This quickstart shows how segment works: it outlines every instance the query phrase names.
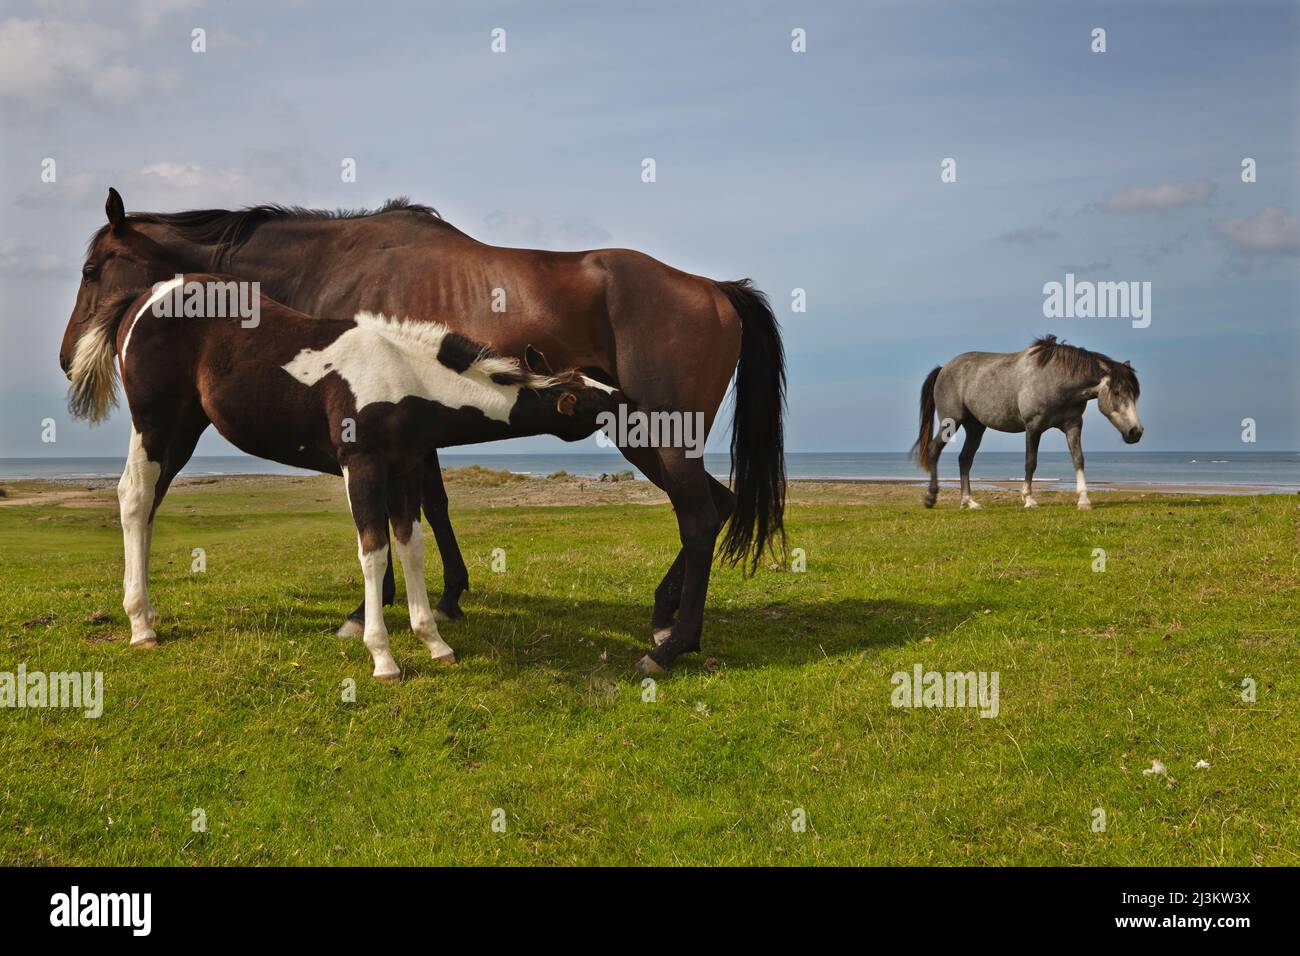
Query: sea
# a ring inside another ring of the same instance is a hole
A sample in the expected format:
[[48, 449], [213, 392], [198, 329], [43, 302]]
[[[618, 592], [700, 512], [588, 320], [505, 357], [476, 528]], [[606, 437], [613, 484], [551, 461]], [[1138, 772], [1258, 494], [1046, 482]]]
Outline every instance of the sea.
[[[1225, 490], [1244, 485], [1280, 492], [1300, 492], [1300, 452], [1236, 451], [1153, 452], [1123, 451], [1087, 453], [1086, 466], [1090, 485], [1111, 483], [1169, 485], [1223, 486]], [[920, 482], [923, 478], [904, 452], [790, 452], [785, 459], [789, 478]], [[516, 454], [457, 452], [439, 455], [444, 467], [478, 466], [543, 477], [559, 471], [591, 478], [632, 468], [616, 453], [546, 453]], [[0, 481], [29, 478], [72, 480], [117, 477], [122, 471], [124, 458], [45, 458], [0, 458]], [[245, 456], [195, 456], [181, 473], [188, 477], [276, 474], [304, 474], [308, 472]], [[1020, 452], [982, 452], [974, 464], [972, 477], [975, 482], [1018, 481], [1023, 477], [1023, 456]], [[1068, 452], [1041, 452], [1034, 483], [1048, 486], [1058, 482], [1073, 486], [1074, 472]], [[730, 463], [728, 453], [707, 453], [704, 462], [710, 473], [726, 479]], [[956, 454], [941, 461], [941, 479], [957, 479]]]

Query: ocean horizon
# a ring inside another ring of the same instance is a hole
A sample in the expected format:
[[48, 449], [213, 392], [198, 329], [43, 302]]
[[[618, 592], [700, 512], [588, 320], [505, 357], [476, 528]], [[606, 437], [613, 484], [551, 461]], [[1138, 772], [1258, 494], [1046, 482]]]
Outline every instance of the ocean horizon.
[[[1283, 491], [1300, 491], [1300, 452], [1246, 451], [1181, 451], [1159, 452], [1123, 451], [1087, 453], [1086, 464], [1089, 483], [1256, 486]], [[793, 479], [923, 481], [923, 477], [905, 452], [791, 452], [786, 455], [787, 475]], [[475, 466], [541, 477], [561, 470], [583, 478], [636, 469], [615, 453], [528, 453], [518, 454], [451, 452], [439, 455], [444, 468]], [[87, 480], [117, 477], [125, 464], [123, 457], [0, 458], [0, 481], [23, 479]], [[183, 478], [243, 475], [304, 475], [313, 473], [244, 455], [194, 457], [180, 473]], [[976, 482], [1017, 481], [1023, 477], [1023, 456], [1020, 452], [982, 452], [975, 462], [971, 478]], [[1041, 452], [1034, 482], [1074, 484], [1074, 469], [1068, 452]], [[711, 474], [726, 478], [731, 458], [725, 453], [706, 453], [704, 463]], [[949, 449], [940, 466], [941, 479], [958, 478], [957, 450]]]

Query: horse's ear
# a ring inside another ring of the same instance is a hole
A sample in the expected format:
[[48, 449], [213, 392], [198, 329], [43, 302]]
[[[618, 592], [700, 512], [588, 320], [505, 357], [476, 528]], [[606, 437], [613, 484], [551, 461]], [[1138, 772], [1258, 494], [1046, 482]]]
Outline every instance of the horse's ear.
[[554, 375], [543, 353], [539, 350], [530, 345], [527, 345], [524, 356], [526, 365], [531, 372], [538, 375], [550, 376]]
[[1127, 367], [1132, 368], [1131, 363], [1131, 361], [1127, 360], [1122, 363]]
[[110, 186], [105, 208], [108, 223], [114, 231], [118, 230], [125, 221], [126, 215], [122, 198], [115, 188]]

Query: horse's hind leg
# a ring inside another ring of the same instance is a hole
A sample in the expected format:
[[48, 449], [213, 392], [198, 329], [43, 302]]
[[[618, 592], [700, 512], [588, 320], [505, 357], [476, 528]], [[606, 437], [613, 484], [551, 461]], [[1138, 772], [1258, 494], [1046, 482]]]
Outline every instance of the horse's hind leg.
[[[653, 638], [656, 644], [661, 644], [671, 636], [675, 618], [680, 607], [687, 553], [682, 549], [656, 589], [652, 625]], [[720, 523], [724, 525], [736, 508], [736, 495], [726, 486], [710, 475], [708, 477], [710, 490]]]
[[638, 669], [647, 674], [663, 673], [681, 653], [699, 651], [703, 622], [703, 615], [716, 539], [722, 524], [701, 458], [687, 458], [677, 449], [661, 449], [659, 453], [662, 485], [668, 494], [678, 520], [683, 566], [678, 618], [669, 636], [638, 662]]
[[959, 455], [961, 494], [961, 507], [969, 509], [977, 509], [981, 507], [972, 496], [970, 485], [970, 473], [974, 459], [986, 430], [986, 426], [968, 417], [963, 424], [965, 435], [963, 447]]
[[411, 474], [391, 481], [389, 491], [389, 512], [395, 546], [403, 568], [408, 607], [412, 629], [428, 648], [434, 660], [444, 663], [455, 663], [454, 651], [440, 638], [434, 613], [430, 607], [424, 573], [425, 569], [423, 535], [420, 519], [420, 474], [417, 470]]
[[1025, 509], [1037, 507], [1037, 503], [1032, 494], [1032, 480], [1036, 467], [1038, 450], [1042, 432], [1033, 427], [1026, 427], [1026, 436], [1025, 479], [1022, 488]]
[[358, 532], [358, 552], [365, 583], [365, 621], [362, 638], [374, 661], [373, 678], [384, 681], [397, 681], [400, 677], [400, 671], [390, 651], [387, 631], [384, 623], [382, 592], [385, 567], [390, 559], [386, 524], [387, 474], [383, 462], [356, 454], [343, 468], [345, 486], [349, 504]]
[[949, 414], [950, 409], [941, 406], [938, 410], [939, 420], [939, 430], [932, 438], [930, 456], [927, 463], [930, 476], [924, 503], [926, 508], [934, 508], [940, 490], [938, 468], [940, 458], [947, 444], [953, 440], [957, 426], [961, 419], [961, 414]]

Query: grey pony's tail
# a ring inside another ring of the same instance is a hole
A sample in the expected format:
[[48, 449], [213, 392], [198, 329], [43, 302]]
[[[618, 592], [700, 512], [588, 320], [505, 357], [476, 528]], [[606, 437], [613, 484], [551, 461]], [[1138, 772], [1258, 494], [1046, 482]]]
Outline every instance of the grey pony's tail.
[[934, 418], [936, 410], [934, 398], [934, 390], [936, 381], [943, 367], [938, 365], [927, 376], [922, 387], [920, 399], [920, 425], [918, 438], [911, 450], [910, 454], [917, 462], [922, 471], [929, 472], [933, 463], [934, 447]]

